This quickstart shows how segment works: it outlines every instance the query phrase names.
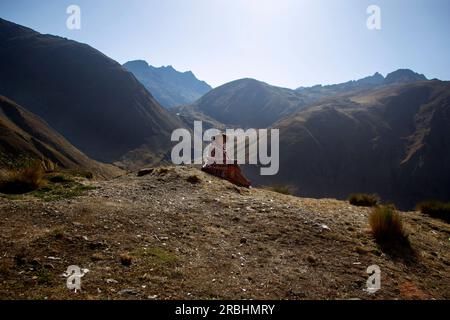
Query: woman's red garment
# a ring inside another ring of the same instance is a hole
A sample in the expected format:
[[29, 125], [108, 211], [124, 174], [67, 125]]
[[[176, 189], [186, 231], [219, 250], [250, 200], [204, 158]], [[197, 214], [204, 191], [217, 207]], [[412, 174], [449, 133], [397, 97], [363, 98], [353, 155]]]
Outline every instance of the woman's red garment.
[[212, 165], [207, 165], [202, 168], [202, 170], [208, 173], [226, 180], [238, 186], [250, 188], [251, 182], [245, 178], [237, 164], [210, 164]]

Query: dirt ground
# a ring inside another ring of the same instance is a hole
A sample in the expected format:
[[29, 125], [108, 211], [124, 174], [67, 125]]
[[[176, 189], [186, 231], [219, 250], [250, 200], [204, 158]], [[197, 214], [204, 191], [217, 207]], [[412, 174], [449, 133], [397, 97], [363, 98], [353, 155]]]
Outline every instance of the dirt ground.
[[[417, 212], [401, 213], [410, 239], [411, 250], [387, 251], [375, 243], [368, 227], [369, 208], [355, 207], [346, 202], [329, 199], [308, 199], [289, 196], [262, 189], [242, 189], [190, 167], [155, 168], [150, 174], [138, 178], [134, 172], [109, 181], [82, 181], [90, 187], [80, 196], [47, 201], [30, 196], [13, 199], [0, 197], [0, 299], [450, 299], [450, 225]], [[67, 288], [64, 273], [70, 264], [89, 270], [81, 280], [81, 291], [75, 292]], [[375, 293], [366, 292], [367, 268], [377, 264], [381, 270], [381, 289]]]

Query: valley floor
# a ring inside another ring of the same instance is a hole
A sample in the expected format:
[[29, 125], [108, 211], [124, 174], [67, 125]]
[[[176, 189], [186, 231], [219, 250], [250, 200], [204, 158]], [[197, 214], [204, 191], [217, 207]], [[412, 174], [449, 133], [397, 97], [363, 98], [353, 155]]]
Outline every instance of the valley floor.
[[[13, 200], [0, 197], [0, 299], [355, 299], [450, 299], [450, 225], [415, 212], [402, 213], [413, 251], [394, 255], [379, 248], [368, 230], [368, 208], [354, 207], [345, 202], [329, 199], [318, 200], [292, 197], [261, 189], [241, 189], [191, 167], [156, 168], [153, 173], [140, 177], [133, 173], [108, 181], [83, 181], [95, 188], [76, 198], [45, 201], [30, 197]], [[62, 275], [71, 264], [90, 270], [82, 279], [82, 290], [76, 293], [66, 288], [66, 278]], [[366, 293], [367, 267], [375, 264], [381, 268], [381, 289], [375, 294]]]

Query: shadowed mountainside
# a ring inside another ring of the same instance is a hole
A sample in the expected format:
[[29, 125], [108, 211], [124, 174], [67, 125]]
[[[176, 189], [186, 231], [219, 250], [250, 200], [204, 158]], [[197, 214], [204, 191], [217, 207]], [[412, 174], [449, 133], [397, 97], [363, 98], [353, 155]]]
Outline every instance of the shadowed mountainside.
[[274, 124], [273, 128], [280, 128], [280, 171], [277, 176], [265, 178], [252, 174], [253, 179], [261, 183], [274, 182], [295, 185], [299, 195], [318, 197], [331, 197], [344, 198], [354, 192], [376, 192], [386, 201], [392, 201], [403, 207], [410, 208], [419, 201], [430, 198], [450, 200], [450, 116], [450, 83], [439, 81], [424, 81], [410, 84], [386, 86], [367, 92], [359, 93], [347, 98], [337, 99], [303, 110], [288, 118]]
[[203, 114], [216, 120], [228, 126], [248, 128], [249, 127], [262, 128], [266, 128], [276, 121], [293, 113], [303, 107], [309, 102], [302, 94], [290, 89], [277, 87], [252, 79], [241, 79], [226, 84], [212, 90], [191, 105], [184, 107], [175, 108], [173, 112], [180, 114], [180, 117], [191, 118], [193, 114], [197, 113], [197, 119], [203, 119], [199, 115]]
[[[170, 146], [170, 132], [181, 125], [179, 121], [160, 106], [135, 77], [116, 62], [89, 46], [59, 37], [40, 34], [28, 28], [0, 19], [0, 94], [10, 98], [42, 118], [74, 145], [90, 157], [105, 162], [112, 162], [130, 158], [150, 162], [159, 160]], [[140, 150], [129, 155], [129, 151]]]
[[90, 159], [85, 155], [73, 146], [64, 138], [52, 129], [41, 119], [5, 97], [0, 96], [0, 165], [7, 165], [9, 161], [13, 163], [18, 161], [22, 158], [39, 159], [48, 159], [57, 164], [62, 168], [73, 169], [80, 169], [92, 171], [104, 177], [111, 177], [120, 174], [121, 170], [111, 165], [102, 164]]

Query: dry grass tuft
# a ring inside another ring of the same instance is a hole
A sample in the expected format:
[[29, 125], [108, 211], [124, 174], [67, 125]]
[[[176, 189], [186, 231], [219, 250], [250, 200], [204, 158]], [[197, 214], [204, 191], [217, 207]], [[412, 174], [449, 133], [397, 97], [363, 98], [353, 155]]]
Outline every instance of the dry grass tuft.
[[185, 180], [188, 182], [192, 184], [197, 184], [201, 182], [202, 181], [201, 178], [196, 175], [192, 175], [190, 176]]
[[433, 200], [429, 200], [429, 201], [422, 202], [417, 205], [416, 208], [423, 213], [435, 218], [441, 219], [449, 223], [450, 223], [450, 203], [446, 203], [438, 201]]
[[43, 168], [40, 164], [36, 164], [29, 167], [24, 168], [15, 170], [9, 170], [3, 171], [0, 175], [0, 193], [9, 194], [22, 194], [30, 192], [39, 189], [45, 185], [44, 172]]
[[120, 261], [123, 266], [130, 266], [132, 263], [133, 257], [130, 255], [126, 253], [120, 255]]
[[406, 236], [401, 218], [394, 205], [387, 205], [385, 206], [379, 206], [374, 208], [369, 217], [369, 223], [374, 237], [379, 244], [383, 244], [387, 245], [394, 244], [409, 244], [407, 234]]
[[349, 197], [349, 203], [356, 206], [371, 207], [373, 207], [377, 205], [379, 201], [379, 197], [378, 196], [374, 194], [369, 194], [359, 193], [357, 194], [351, 194]]
[[296, 188], [292, 186], [288, 185], [274, 185], [266, 187], [265, 188], [265, 189], [282, 194], [287, 195], [294, 195], [296, 191]]

